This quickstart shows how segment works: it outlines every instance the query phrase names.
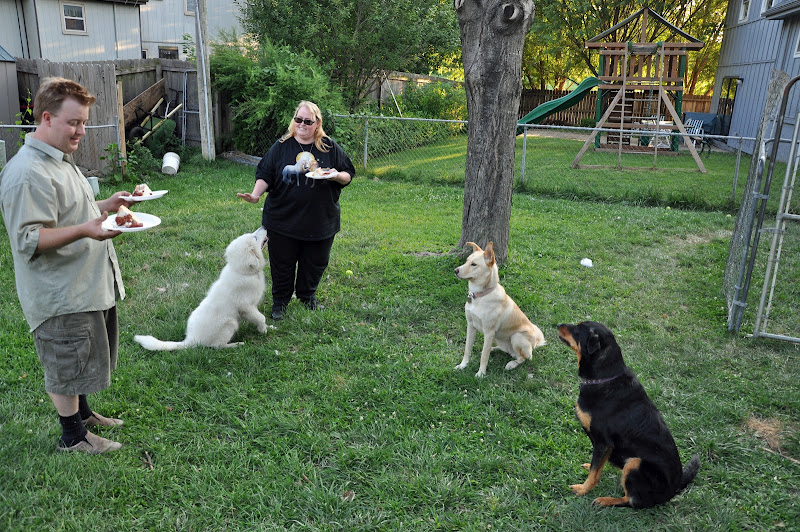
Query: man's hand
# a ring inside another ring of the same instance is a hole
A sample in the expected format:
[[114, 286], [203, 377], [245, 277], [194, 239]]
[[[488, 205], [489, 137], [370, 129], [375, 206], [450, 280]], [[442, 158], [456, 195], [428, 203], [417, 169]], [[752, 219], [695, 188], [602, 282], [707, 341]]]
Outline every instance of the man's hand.
[[101, 211], [116, 212], [122, 204], [127, 207], [129, 207], [134, 203], [131, 201], [122, 199], [122, 197], [131, 197], [130, 193], [126, 191], [119, 191], [110, 196], [107, 200], [98, 201], [97, 204]]

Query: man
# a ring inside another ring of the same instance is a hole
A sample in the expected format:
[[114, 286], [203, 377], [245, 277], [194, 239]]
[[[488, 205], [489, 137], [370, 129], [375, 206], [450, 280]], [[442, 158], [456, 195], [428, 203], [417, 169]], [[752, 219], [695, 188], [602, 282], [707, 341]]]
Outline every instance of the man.
[[86, 395], [108, 388], [117, 360], [118, 334], [116, 299], [124, 298], [124, 289], [112, 239], [122, 233], [101, 229], [102, 222], [122, 205], [130, 206], [130, 202], [122, 199], [129, 192], [121, 191], [102, 201], [95, 201], [90, 185], [75, 164], [72, 157], [85, 133], [85, 126], [95, 97], [75, 81], [62, 78], [49, 78], [44, 80], [34, 99], [35, 132], [26, 135], [24, 145], [0, 172], [0, 208], [11, 243], [18, 295], [23, 312], [33, 334], [37, 354], [44, 368], [45, 388], [59, 415], [63, 433], [56, 447], [58, 451], [98, 454], [119, 449], [121, 444], [88, 432], [86, 428], [122, 426], [122, 420], [104, 417], [89, 407]]

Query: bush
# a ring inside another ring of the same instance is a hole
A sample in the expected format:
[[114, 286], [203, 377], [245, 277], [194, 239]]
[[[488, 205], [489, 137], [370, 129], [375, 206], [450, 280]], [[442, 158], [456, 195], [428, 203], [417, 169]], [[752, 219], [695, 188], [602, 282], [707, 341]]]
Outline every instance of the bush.
[[398, 103], [404, 116], [412, 116], [432, 119], [467, 120], [467, 109], [465, 88], [461, 84], [435, 82], [422, 85], [410, 84], [398, 98]]
[[342, 112], [344, 108], [340, 93], [335, 89], [321, 67], [309, 53], [294, 53], [287, 47], [279, 47], [267, 42], [260, 46], [216, 45], [210, 63], [213, 85], [227, 99], [234, 110], [234, 125], [233, 142], [238, 150], [255, 155], [261, 155], [286, 129], [298, 102], [302, 100], [314, 101], [325, 112]]

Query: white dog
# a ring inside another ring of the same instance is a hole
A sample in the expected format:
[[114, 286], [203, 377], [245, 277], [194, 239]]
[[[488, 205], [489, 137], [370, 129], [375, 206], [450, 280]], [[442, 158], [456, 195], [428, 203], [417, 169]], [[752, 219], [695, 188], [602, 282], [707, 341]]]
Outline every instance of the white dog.
[[238, 329], [241, 319], [256, 325], [258, 332], [265, 333], [267, 329], [265, 317], [257, 308], [263, 297], [265, 290], [264, 268], [266, 261], [262, 250], [267, 241], [267, 231], [263, 227], [255, 232], [242, 235], [233, 240], [226, 248], [225, 253], [226, 264], [217, 280], [212, 285], [203, 301], [191, 314], [188, 320], [185, 338], [182, 342], [162, 341], [152, 336], [134, 335], [134, 340], [146, 349], [167, 351], [185, 349], [193, 346], [224, 347], [234, 347], [241, 344], [229, 342]]

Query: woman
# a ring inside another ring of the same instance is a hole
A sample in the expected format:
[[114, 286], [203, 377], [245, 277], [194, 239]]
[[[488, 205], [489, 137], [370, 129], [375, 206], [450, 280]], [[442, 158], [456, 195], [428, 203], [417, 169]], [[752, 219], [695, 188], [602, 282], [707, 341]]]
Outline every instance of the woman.
[[[354, 166], [342, 148], [324, 133], [321, 111], [317, 105], [308, 101], [300, 101], [286, 132], [266, 153], [257, 167], [255, 184], [252, 193], [237, 193], [239, 197], [251, 203], [257, 203], [263, 193], [268, 192], [262, 216], [262, 224], [269, 233], [268, 249], [272, 282], [272, 319], [281, 320], [293, 293], [311, 310], [317, 309], [316, 289], [329, 261], [330, 252], [335, 235], [340, 229], [340, 208], [338, 200], [342, 189], [350, 183], [355, 173]], [[318, 167], [333, 169], [323, 179], [307, 177], [308, 172]]]

